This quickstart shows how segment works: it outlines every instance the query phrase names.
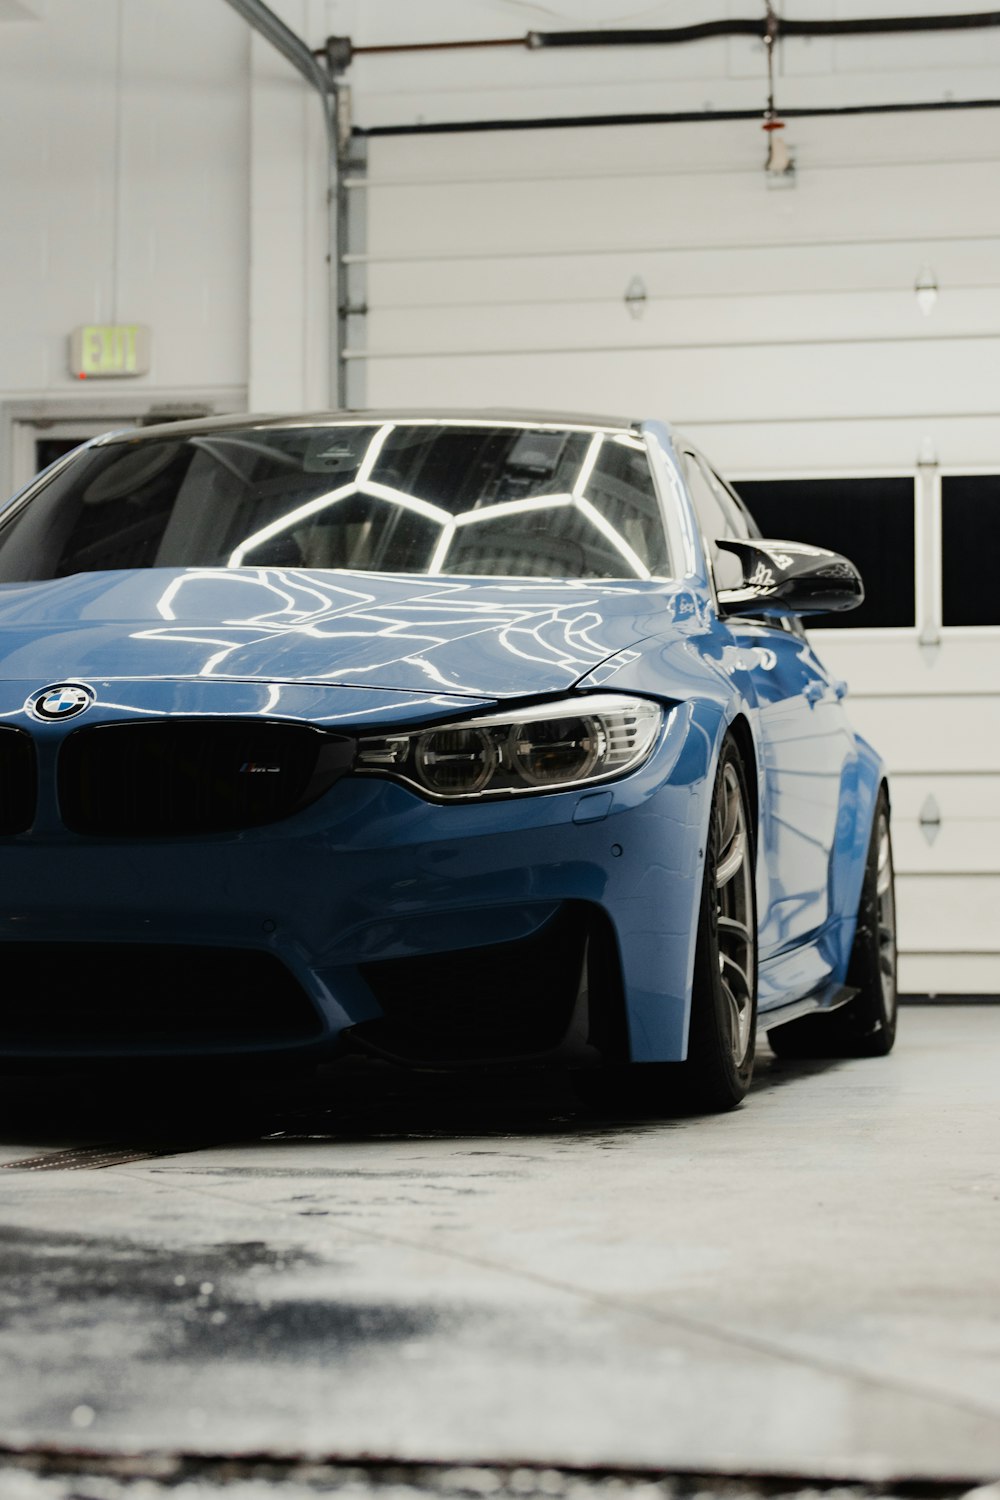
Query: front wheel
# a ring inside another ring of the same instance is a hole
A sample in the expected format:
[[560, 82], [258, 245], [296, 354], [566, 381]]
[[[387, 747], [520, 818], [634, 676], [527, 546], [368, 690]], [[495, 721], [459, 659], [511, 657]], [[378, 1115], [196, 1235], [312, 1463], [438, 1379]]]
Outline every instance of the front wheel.
[[754, 1064], [757, 1009], [757, 926], [755, 888], [755, 844], [745, 770], [734, 740], [727, 736], [720, 758], [712, 800], [697, 940], [687, 1061], [681, 1067], [683, 1093], [694, 1108], [719, 1111], [738, 1105], [749, 1090]]

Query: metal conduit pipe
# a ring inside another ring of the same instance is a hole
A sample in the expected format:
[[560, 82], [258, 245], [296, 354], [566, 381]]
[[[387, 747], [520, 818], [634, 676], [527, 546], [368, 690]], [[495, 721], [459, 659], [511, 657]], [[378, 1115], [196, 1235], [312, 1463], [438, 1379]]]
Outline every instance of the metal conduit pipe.
[[[511, 47], [544, 48], [676, 45], [719, 37], [746, 36], [764, 39], [768, 33], [768, 16], [757, 19], [748, 17], [723, 19], [670, 28], [608, 28], [583, 30], [531, 31], [522, 36], [452, 40], [436, 42], [388, 43], [351, 47], [351, 55]], [[832, 20], [796, 20], [775, 16], [775, 37], [825, 37], [879, 35], [990, 28], [1000, 26], [1000, 10], [983, 12], [937, 15], [879, 17]]]
[[[714, 110], [628, 113], [596, 115], [482, 119], [361, 127], [354, 127], [353, 134], [361, 139], [393, 136], [451, 134], [643, 125], [648, 124], [707, 124], [738, 121], [761, 121], [761, 109]], [[939, 113], [1000, 108], [1000, 97], [963, 100], [910, 102], [844, 106], [786, 108], [780, 111], [783, 119], [827, 118], [914, 113]]]
[[347, 296], [343, 249], [345, 217], [343, 159], [345, 142], [349, 135], [349, 123], [344, 119], [343, 98], [327, 52], [327, 68], [322, 66], [308, 47], [262, 0], [226, 0], [232, 7], [291, 63], [320, 96], [327, 137], [328, 180], [327, 185], [327, 256], [329, 272], [330, 326], [328, 361], [329, 400], [332, 407], [341, 408], [346, 405], [346, 362], [343, 356]]
[[[598, 46], [674, 45], [721, 36], [747, 36], [767, 38], [769, 17], [760, 19], [736, 18], [672, 28], [614, 29], [527, 33], [527, 46], [534, 48]], [[1000, 10], [987, 12], [941, 15], [857, 18], [840, 20], [795, 20], [777, 15], [773, 16], [775, 37], [829, 37], [879, 35], [1000, 27]]]

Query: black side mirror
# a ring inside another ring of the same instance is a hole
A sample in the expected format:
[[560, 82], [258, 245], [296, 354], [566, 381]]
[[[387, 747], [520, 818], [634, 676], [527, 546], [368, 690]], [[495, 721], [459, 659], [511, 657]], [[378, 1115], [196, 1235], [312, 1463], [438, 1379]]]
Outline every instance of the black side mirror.
[[723, 614], [775, 615], [820, 613], [852, 609], [863, 601], [864, 589], [861, 577], [855, 565], [840, 554], [804, 544], [777, 540], [720, 538], [717, 545], [736, 554], [742, 563], [743, 577], [740, 587], [719, 590], [718, 597]]

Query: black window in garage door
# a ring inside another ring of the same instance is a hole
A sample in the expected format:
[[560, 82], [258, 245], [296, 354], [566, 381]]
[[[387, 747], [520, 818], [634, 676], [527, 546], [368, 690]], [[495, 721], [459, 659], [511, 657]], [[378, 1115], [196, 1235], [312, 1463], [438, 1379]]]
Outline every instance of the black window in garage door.
[[1000, 595], [995, 576], [996, 559], [1000, 556], [1000, 474], [984, 475], [947, 475], [942, 477], [942, 617], [944, 625], [1000, 625]]
[[906, 627], [915, 623], [914, 480], [909, 476], [738, 481], [735, 487], [751, 512], [765, 537], [805, 542], [844, 554], [860, 569], [865, 585], [865, 600], [861, 606], [848, 612], [808, 617], [805, 623], [811, 628]]

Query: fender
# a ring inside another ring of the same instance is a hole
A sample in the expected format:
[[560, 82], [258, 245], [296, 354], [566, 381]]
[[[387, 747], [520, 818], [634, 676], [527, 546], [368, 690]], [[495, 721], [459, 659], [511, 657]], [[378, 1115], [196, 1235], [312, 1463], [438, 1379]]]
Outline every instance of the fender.
[[649, 804], [649, 815], [642, 821], [641, 846], [629, 850], [642, 872], [630, 899], [619, 904], [614, 920], [619, 952], [631, 1060], [637, 1062], [682, 1061], [686, 1057], [696, 942], [711, 799], [710, 792], [727, 721], [722, 705], [706, 700], [691, 700], [675, 708], [666, 736], [675, 738], [673, 767]]
[[831, 863], [831, 910], [835, 918], [831, 934], [836, 944], [836, 977], [842, 984], [845, 980], [855, 933], [862, 887], [879, 789], [888, 782], [885, 764], [870, 744], [856, 734], [857, 755], [854, 765], [853, 786], [842, 784], [836, 848]]

